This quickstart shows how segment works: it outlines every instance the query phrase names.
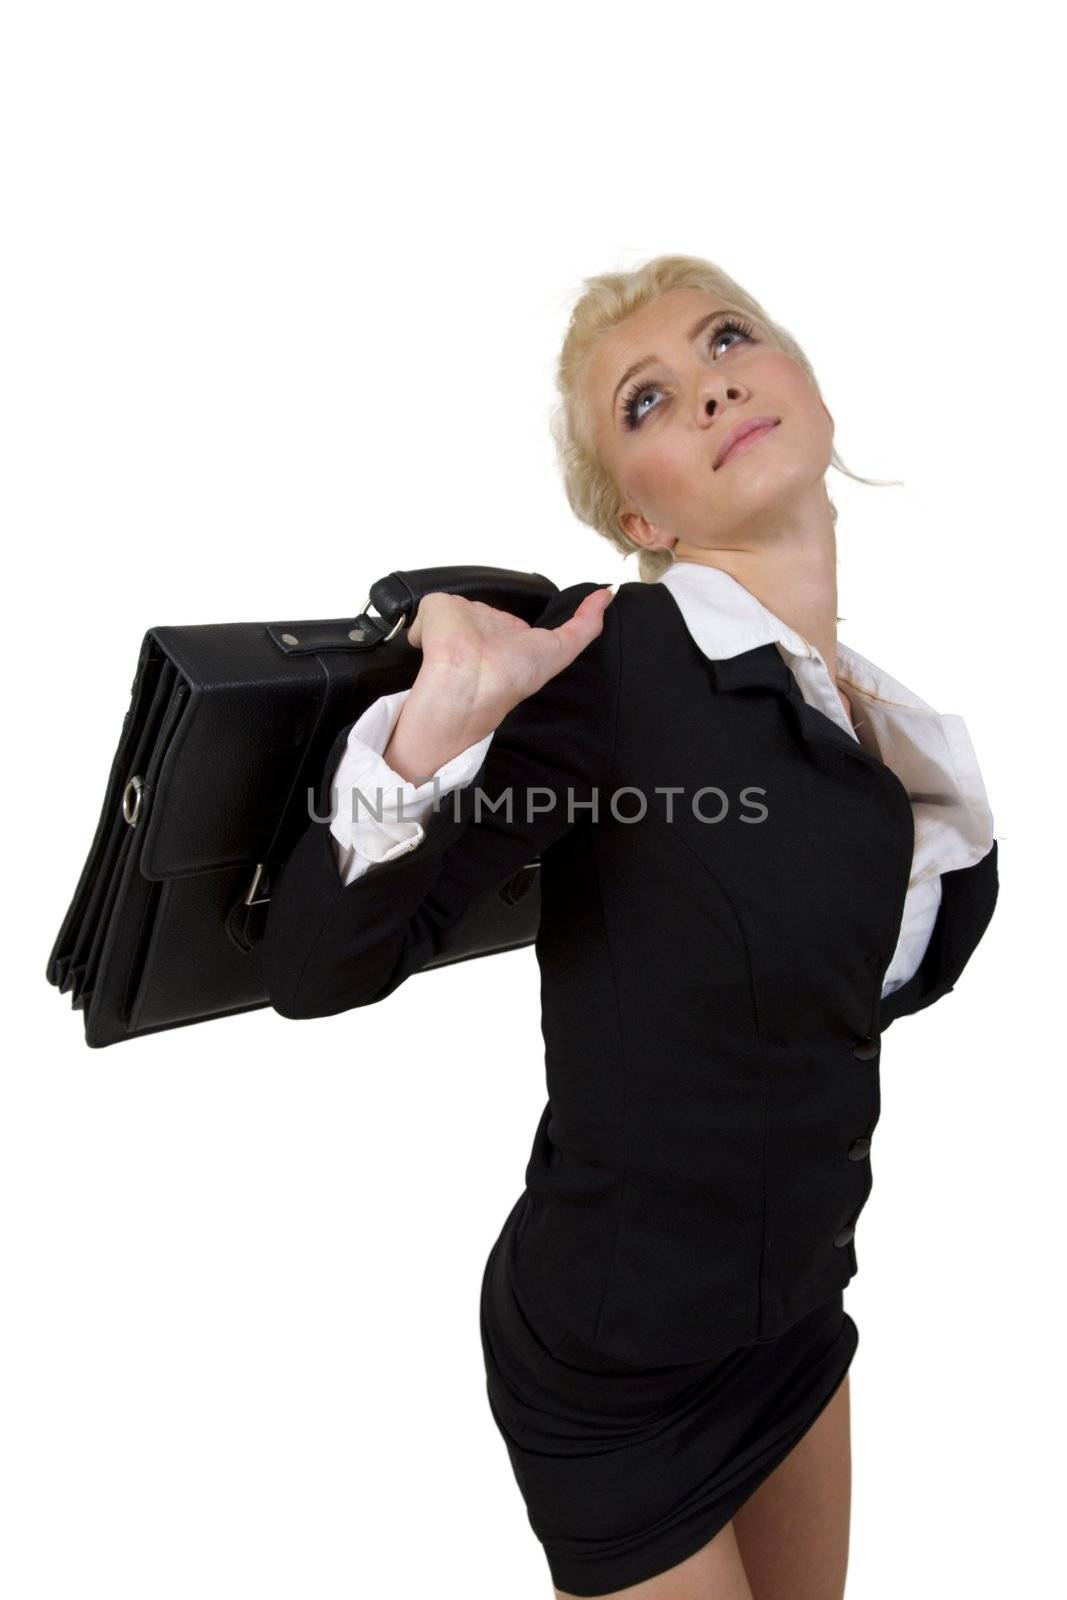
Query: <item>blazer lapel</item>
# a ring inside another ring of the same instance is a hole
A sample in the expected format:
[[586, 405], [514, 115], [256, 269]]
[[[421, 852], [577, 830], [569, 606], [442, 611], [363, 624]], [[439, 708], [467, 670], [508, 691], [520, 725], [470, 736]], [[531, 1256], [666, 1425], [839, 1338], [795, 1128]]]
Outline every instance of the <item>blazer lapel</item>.
[[[900, 928], [910, 879], [915, 839], [915, 819], [908, 791], [894, 772], [879, 757], [867, 751], [828, 715], [806, 702], [792, 673], [775, 643], [769, 643], [725, 659], [707, 658], [708, 675], [716, 693], [733, 693], [763, 689], [779, 695], [803, 747], [818, 770], [840, 774], [844, 757], [857, 785], [877, 795], [892, 816], [887, 821], [899, 843], [896, 874], [892, 892], [894, 899], [892, 925]], [[910, 988], [887, 1012], [880, 989], [894, 951], [889, 950], [874, 977], [869, 1003], [869, 1034], [876, 1038], [883, 1024], [911, 1001], [914, 991]], [[927, 982], [942, 974], [934, 950], [927, 973]], [[833, 806], [828, 799], [826, 829], [834, 828]], [[949, 905], [956, 903], [950, 890]]]

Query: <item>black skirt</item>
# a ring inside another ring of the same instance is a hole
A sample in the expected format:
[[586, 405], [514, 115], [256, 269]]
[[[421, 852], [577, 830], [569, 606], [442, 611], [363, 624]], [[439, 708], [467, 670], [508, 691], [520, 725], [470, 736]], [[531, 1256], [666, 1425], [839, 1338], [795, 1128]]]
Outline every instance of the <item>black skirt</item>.
[[488, 1257], [482, 1281], [480, 1320], [489, 1406], [504, 1443], [535, 1534], [543, 1546], [554, 1586], [580, 1596], [602, 1595], [656, 1576], [706, 1545], [790, 1451], [839, 1388], [858, 1344], [858, 1330], [837, 1294], [772, 1340], [745, 1346], [707, 1363], [641, 1368], [596, 1352], [571, 1334], [545, 1328], [543, 1312], [534, 1317], [517, 1300], [510, 1265], [514, 1234], [526, 1206], [525, 1194], [514, 1207]]

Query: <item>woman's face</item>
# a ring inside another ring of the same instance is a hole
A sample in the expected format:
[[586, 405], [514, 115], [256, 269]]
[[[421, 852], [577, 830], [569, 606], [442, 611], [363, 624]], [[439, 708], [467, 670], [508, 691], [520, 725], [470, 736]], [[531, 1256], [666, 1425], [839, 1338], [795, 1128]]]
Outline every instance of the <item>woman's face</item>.
[[[769, 331], [755, 317], [727, 310], [724, 302], [703, 290], [675, 287], [603, 335], [586, 370], [583, 392], [600, 458], [613, 475], [624, 500], [622, 526], [644, 548], [729, 548], [784, 531], [805, 504], [826, 509], [824, 478], [833, 448], [833, 419], [801, 366], [772, 343]], [[738, 422], [758, 416], [778, 418], [777, 424], [715, 466], [725, 437]]]

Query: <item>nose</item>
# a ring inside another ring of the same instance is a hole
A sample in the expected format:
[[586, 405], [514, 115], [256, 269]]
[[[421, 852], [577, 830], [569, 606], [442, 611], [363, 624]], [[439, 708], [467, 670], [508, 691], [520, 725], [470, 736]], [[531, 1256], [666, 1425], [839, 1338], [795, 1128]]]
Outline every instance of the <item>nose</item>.
[[721, 414], [722, 410], [729, 405], [735, 405], [746, 398], [747, 392], [744, 386], [736, 381], [725, 382], [718, 374], [708, 373], [702, 378], [698, 393], [698, 420], [704, 425]]

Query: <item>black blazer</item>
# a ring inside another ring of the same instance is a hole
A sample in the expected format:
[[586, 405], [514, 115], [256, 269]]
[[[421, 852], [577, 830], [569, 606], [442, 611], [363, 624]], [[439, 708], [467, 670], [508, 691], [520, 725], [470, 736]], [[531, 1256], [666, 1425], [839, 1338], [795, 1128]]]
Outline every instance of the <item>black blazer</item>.
[[[914, 843], [911, 801], [895, 773], [805, 700], [773, 643], [718, 661], [699, 651], [666, 585], [621, 583], [598, 636], [575, 661], [501, 721], [474, 782], [444, 798], [419, 847], [342, 887], [327, 821], [311, 823], [276, 876], [262, 949], [272, 1005], [286, 1018], [312, 1018], [382, 1001], [431, 958], [473, 897], [503, 884], [528, 860], [540, 855], [542, 908], [538, 940], [548, 1100], [533, 1142], [514, 1267], [522, 1300], [600, 1351], [639, 1364], [705, 1361], [747, 1342], [769, 1339], [844, 1285], [858, 1269], [852, 1229], [871, 1188], [870, 1138], [879, 1116], [879, 1044], [889, 1024], [949, 994], [990, 920], [997, 895], [997, 843], [979, 864], [943, 875], [938, 921], [918, 973], [883, 1001], [880, 987], [898, 938]], [[538, 622], [554, 627], [598, 584], [581, 582], [554, 595]], [[324, 818], [347, 727], [332, 748], [317, 801]]]

